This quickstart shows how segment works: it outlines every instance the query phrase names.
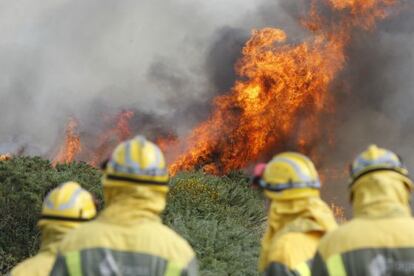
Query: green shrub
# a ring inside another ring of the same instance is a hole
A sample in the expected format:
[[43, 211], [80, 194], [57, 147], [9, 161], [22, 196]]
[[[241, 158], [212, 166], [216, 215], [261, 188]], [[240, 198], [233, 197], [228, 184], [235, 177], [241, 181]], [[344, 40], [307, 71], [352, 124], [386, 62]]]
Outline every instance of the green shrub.
[[183, 173], [178, 175], [172, 180], [168, 203], [164, 218], [165, 223], [173, 228], [189, 241], [195, 250], [200, 263], [200, 270], [202, 275], [256, 275], [259, 244], [265, 218], [263, 203], [258, 194], [249, 188], [245, 177], [241, 174], [236, 174], [226, 177], [218, 177], [199, 173]]
[[0, 161], [0, 269], [0, 273], [4, 273], [10, 269], [15, 263], [36, 253], [38, 249], [40, 235], [36, 226], [39, 216], [43, 199], [48, 192], [59, 184], [71, 180], [79, 182], [81, 185], [95, 194], [100, 200], [102, 196], [100, 188], [98, 171], [83, 163], [74, 163], [66, 165], [60, 165], [55, 168], [52, 167], [49, 161], [36, 157], [20, 157], [5, 161]]
[[[188, 240], [195, 250], [200, 263], [201, 275], [255, 275], [259, 250], [259, 241], [263, 228], [264, 214], [262, 201], [257, 193], [249, 188], [245, 176], [237, 172], [225, 177], [216, 177], [197, 172], [193, 173], [181, 173], [172, 179], [167, 208], [163, 215], [163, 221]], [[40, 235], [36, 226], [44, 196], [58, 184], [71, 180], [76, 181], [94, 194], [102, 206], [102, 191], [100, 183], [100, 172], [84, 163], [74, 163], [52, 167], [49, 161], [36, 157], [17, 157], [7, 161], [0, 161], [0, 274], [5, 273], [20, 261], [36, 253], [38, 249]]]

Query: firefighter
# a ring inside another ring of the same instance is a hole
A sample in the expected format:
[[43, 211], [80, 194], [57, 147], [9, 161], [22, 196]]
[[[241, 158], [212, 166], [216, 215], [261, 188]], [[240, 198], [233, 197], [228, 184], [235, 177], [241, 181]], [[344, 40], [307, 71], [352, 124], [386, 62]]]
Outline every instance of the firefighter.
[[169, 178], [164, 157], [160, 149], [154, 144], [140, 135], [117, 146], [104, 169], [102, 178], [106, 207], [96, 220], [74, 231], [66, 237], [59, 248], [61, 253], [58, 257], [51, 274], [58, 275], [197, 275], [198, 271], [195, 254], [189, 244], [175, 232], [162, 224], [160, 216], [165, 207]]
[[265, 196], [270, 203], [268, 211], [268, 226], [262, 241], [262, 247], [259, 262], [259, 271], [267, 275], [310, 275], [310, 265], [320, 239], [325, 233], [336, 228], [337, 224], [332, 212], [325, 202], [321, 200], [319, 191], [320, 183], [317, 172], [312, 162], [304, 155], [293, 152], [286, 152], [275, 156], [266, 166], [259, 184], [264, 190]]
[[41, 213], [41, 217], [37, 224], [40, 229], [42, 237], [40, 248], [38, 254], [24, 261], [16, 266], [11, 272], [11, 276], [40, 275], [49, 275], [54, 261], [56, 257], [58, 244], [68, 232], [78, 227], [82, 222], [92, 220], [96, 215], [96, 210], [93, 199], [90, 193], [80, 187], [79, 183], [71, 182], [67, 182], [59, 186], [50, 192], [46, 197], [44, 201]]
[[379, 275], [414, 275], [414, 221], [411, 217], [409, 202], [413, 184], [408, 175], [408, 171], [403, 165], [401, 160], [394, 152], [372, 145], [368, 149], [360, 154], [355, 160], [351, 166], [350, 172], [351, 180], [349, 188], [353, 212], [353, 219], [322, 239], [316, 255], [312, 275]]

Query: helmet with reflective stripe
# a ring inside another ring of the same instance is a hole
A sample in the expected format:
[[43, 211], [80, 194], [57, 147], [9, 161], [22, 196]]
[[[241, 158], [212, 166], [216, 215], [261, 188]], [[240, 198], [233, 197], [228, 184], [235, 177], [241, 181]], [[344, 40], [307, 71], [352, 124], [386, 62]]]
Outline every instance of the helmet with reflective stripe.
[[37, 225], [40, 227], [50, 224], [61, 224], [73, 228], [77, 226], [81, 222], [92, 220], [96, 215], [96, 207], [92, 195], [75, 182], [66, 182], [49, 192], [44, 200], [41, 213], [41, 217]]
[[138, 136], [130, 140], [124, 142], [117, 146], [108, 162], [104, 171], [104, 186], [143, 185], [156, 185], [167, 186], [169, 179], [165, 158], [157, 145], [147, 140], [142, 136]]
[[386, 149], [380, 148], [375, 145], [370, 145], [367, 150], [363, 152], [355, 159], [350, 168], [351, 185], [360, 177], [368, 173], [381, 170], [392, 170], [397, 172], [405, 176], [408, 176], [408, 171], [403, 164], [399, 156], [393, 152]]
[[299, 153], [293, 152], [285, 152], [275, 156], [266, 166], [260, 186], [266, 190], [266, 194], [274, 198], [285, 199], [290, 199], [310, 196], [319, 195], [320, 182], [319, 179], [318, 174], [311, 160], [307, 157]]

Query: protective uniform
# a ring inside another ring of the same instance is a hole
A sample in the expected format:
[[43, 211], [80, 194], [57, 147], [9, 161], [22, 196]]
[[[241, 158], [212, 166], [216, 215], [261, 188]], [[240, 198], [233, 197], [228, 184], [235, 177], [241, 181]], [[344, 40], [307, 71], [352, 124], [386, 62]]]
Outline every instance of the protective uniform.
[[323, 238], [319, 246], [312, 270], [312, 275], [414, 275], [414, 221], [411, 217], [409, 203], [410, 195], [413, 185], [398, 156], [390, 151], [373, 146], [371, 146], [352, 163], [350, 191], [354, 218]]
[[197, 275], [197, 265], [194, 252], [188, 243], [172, 230], [163, 225], [159, 216], [165, 207], [169, 179], [163, 155], [158, 147], [144, 138], [139, 136], [119, 145], [115, 150], [104, 171], [103, 180], [104, 195], [107, 207], [95, 221], [87, 224], [76, 230], [66, 237], [59, 248], [61, 252], [53, 268], [52, 275]]
[[38, 223], [42, 236], [40, 249], [37, 255], [26, 260], [19, 264], [11, 271], [11, 275], [15, 276], [22, 275], [49, 275], [54, 261], [56, 257], [58, 244], [68, 232], [80, 225], [80, 222], [91, 220], [96, 216], [96, 209], [91, 194], [80, 187], [80, 185], [74, 182], [69, 182], [61, 185], [50, 192], [45, 199], [42, 208], [41, 218]]
[[265, 195], [271, 202], [268, 215], [268, 226], [262, 241], [262, 248], [259, 263], [259, 270], [267, 275], [310, 275], [310, 265], [320, 239], [325, 233], [336, 227], [336, 221], [329, 207], [320, 198], [319, 192], [320, 184], [318, 176], [313, 164], [307, 157], [299, 153], [287, 152], [275, 156], [266, 166], [260, 186], [265, 189]]

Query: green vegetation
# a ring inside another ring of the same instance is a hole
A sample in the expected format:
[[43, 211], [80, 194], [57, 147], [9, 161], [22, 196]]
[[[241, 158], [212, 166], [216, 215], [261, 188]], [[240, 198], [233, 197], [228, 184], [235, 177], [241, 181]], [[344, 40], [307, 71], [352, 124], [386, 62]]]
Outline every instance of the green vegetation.
[[[202, 275], [255, 275], [257, 259], [259, 250], [259, 241], [263, 228], [264, 216], [263, 203], [258, 193], [248, 187], [246, 177], [241, 173], [234, 173], [224, 177], [216, 177], [197, 172], [193, 173], [181, 173], [172, 179], [167, 208], [163, 217], [165, 223], [173, 228], [190, 242], [197, 254]], [[47, 192], [60, 183], [71, 180], [77, 181], [94, 194], [102, 205], [102, 196], [99, 171], [83, 163], [75, 163], [64, 165], [58, 165], [55, 169], [51, 166], [49, 161], [36, 157], [20, 157], [0, 162], [0, 274], [5, 273], [20, 261], [36, 253], [39, 245], [39, 233], [36, 227], [42, 201]]]
[[99, 181], [100, 175], [98, 171], [83, 163], [75, 163], [68, 165], [59, 165], [53, 169], [50, 162], [37, 157], [20, 157], [5, 161], [0, 161], [0, 273], [4, 273], [18, 262], [36, 253], [38, 249], [40, 236], [36, 225], [40, 212], [43, 199], [48, 192], [59, 184], [71, 180], [79, 182], [87, 189], [94, 193], [98, 199], [102, 199]]
[[241, 174], [235, 174], [224, 177], [207, 176], [201, 173], [183, 173], [173, 178], [167, 209], [164, 215], [164, 221], [187, 239], [193, 246], [200, 261], [200, 269], [203, 275], [256, 275], [257, 261], [259, 250], [259, 241], [262, 231], [264, 219], [263, 203], [258, 195], [247, 186], [246, 178]]

